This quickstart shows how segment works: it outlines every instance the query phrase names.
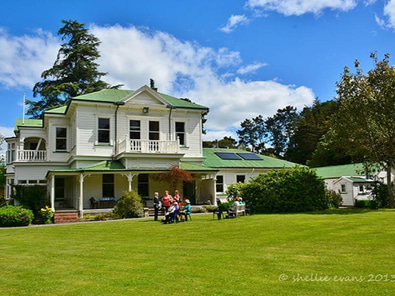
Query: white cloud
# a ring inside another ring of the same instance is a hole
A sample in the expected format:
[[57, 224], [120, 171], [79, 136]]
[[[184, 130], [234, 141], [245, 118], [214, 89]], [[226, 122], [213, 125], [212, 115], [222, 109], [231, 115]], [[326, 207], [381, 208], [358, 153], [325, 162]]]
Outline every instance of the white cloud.
[[228, 20], [227, 23], [227, 24], [220, 28], [221, 31], [225, 33], [230, 33], [239, 25], [246, 24], [249, 22], [248, 18], [244, 15], [231, 15]]
[[357, 0], [297, 0], [299, 1], [291, 0], [247, 0], [246, 6], [253, 9], [260, 9], [266, 11], [275, 11], [279, 13], [283, 14], [287, 16], [295, 15], [299, 16], [308, 13], [312, 13], [316, 15], [321, 14], [323, 10], [327, 9], [344, 11], [348, 11], [355, 8], [357, 5]]
[[59, 43], [57, 39], [52, 36], [52, 34], [39, 31], [38, 30], [34, 36], [23, 35], [25, 36], [10, 36], [5, 30], [0, 28], [0, 84], [7, 88], [14, 87], [32, 87], [40, 78], [42, 71], [50, 67], [56, 59], [56, 55], [59, 48]]
[[[273, 115], [278, 109], [290, 105], [300, 108], [313, 102], [315, 96], [311, 89], [304, 86], [284, 85], [274, 80], [264, 81], [245, 81], [237, 75], [249, 73], [266, 65], [259, 63], [243, 66], [240, 53], [226, 48], [215, 49], [202, 46], [195, 42], [180, 40], [168, 33], [133, 27], [110, 26], [104, 27], [92, 25], [89, 30], [102, 41], [99, 49], [101, 56], [99, 60], [100, 70], [110, 73], [103, 79], [111, 84], [124, 84], [126, 89], [136, 89], [149, 82], [150, 77], [154, 79], [159, 91], [178, 97], [187, 97], [195, 102], [209, 107], [208, 121], [205, 126], [208, 131], [207, 139], [227, 135], [235, 137], [233, 131], [240, 127], [240, 122], [247, 118], [251, 118], [261, 114], [265, 117]], [[0, 42], [12, 51], [6, 59], [4, 53], [0, 53], [1, 69], [11, 69], [0, 73], [0, 82], [8, 87], [16, 87], [20, 85], [27, 85], [31, 88], [38, 79], [42, 71], [50, 67], [55, 60], [58, 47], [57, 41], [49, 34], [44, 34], [33, 36], [16, 37], [8, 36], [4, 32], [0, 34]], [[12, 69], [14, 62], [16, 58], [16, 68], [23, 67], [30, 70], [19, 72]], [[18, 51], [26, 53], [22, 57], [18, 57]], [[7, 84], [4, 76], [8, 77]]]
[[387, 21], [384, 20], [379, 18], [376, 15], [376, 21], [381, 27], [386, 28], [390, 28], [395, 29], [395, 0], [391, 0], [389, 1], [388, 1], [384, 8], [384, 14], [387, 18]]
[[254, 73], [255, 72], [261, 68], [267, 66], [267, 64], [265, 63], [255, 63], [253, 64], [247, 65], [242, 67], [237, 70], [237, 73], [242, 75], [250, 73]]

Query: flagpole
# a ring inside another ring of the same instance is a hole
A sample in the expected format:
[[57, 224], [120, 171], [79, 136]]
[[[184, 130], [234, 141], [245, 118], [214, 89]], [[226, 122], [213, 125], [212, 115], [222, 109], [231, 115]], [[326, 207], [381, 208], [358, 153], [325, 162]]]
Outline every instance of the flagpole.
[[22, 121], [23, 125], [25, 121], [25, 94], [24, 92], [23, 103], [23, 123]]

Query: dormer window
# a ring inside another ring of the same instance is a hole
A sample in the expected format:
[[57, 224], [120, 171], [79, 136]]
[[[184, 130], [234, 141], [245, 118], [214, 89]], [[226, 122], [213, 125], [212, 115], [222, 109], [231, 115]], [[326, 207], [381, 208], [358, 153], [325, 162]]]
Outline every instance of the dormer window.
[[98, 143], [101, 144], [109, 144], [110, 142], [110, 119], [108, 118], [98, 118]]

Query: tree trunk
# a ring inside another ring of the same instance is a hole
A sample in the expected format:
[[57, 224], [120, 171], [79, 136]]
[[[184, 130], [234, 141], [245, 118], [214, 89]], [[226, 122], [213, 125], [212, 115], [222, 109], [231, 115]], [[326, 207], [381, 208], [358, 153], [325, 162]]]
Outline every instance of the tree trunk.
[[394, 208], [394, 196], [392, 188], [391, 172], [392, 168], [392, 164], [390, 161], [387, 165], [387, 187], [389, 199], [389, 206], [390, 208]]

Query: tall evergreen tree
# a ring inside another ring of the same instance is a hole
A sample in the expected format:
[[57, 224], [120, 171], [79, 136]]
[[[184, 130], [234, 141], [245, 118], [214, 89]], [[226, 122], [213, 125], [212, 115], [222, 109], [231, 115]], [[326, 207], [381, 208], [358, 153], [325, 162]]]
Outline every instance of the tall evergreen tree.
[[34, 118], [40, 118], [42, 114], [46, 109], [67, 103], [70, 98], [80, 95], [101, 90], [109, 87], [109, 84], [101, 80], [101, 77], [106, 75], [106, 73], [98, 71], [98, 64], [95, 62], [100, 56], [98, 49], [100, 43], [99, 39], [89, 32], [85, 25], [73, 20], [61, 20], [64, 25], [58, 32], [63, 42], [58, 52], [57, 58], [52, 68], [45, 70], [41, 76], [43, 80], [35, 84], [33, 90], [33, 96], [37, 98], [38, 94], [42, 98], [37, 101], [28, 100], [26, 103], [29, 105], [27, 113]]

